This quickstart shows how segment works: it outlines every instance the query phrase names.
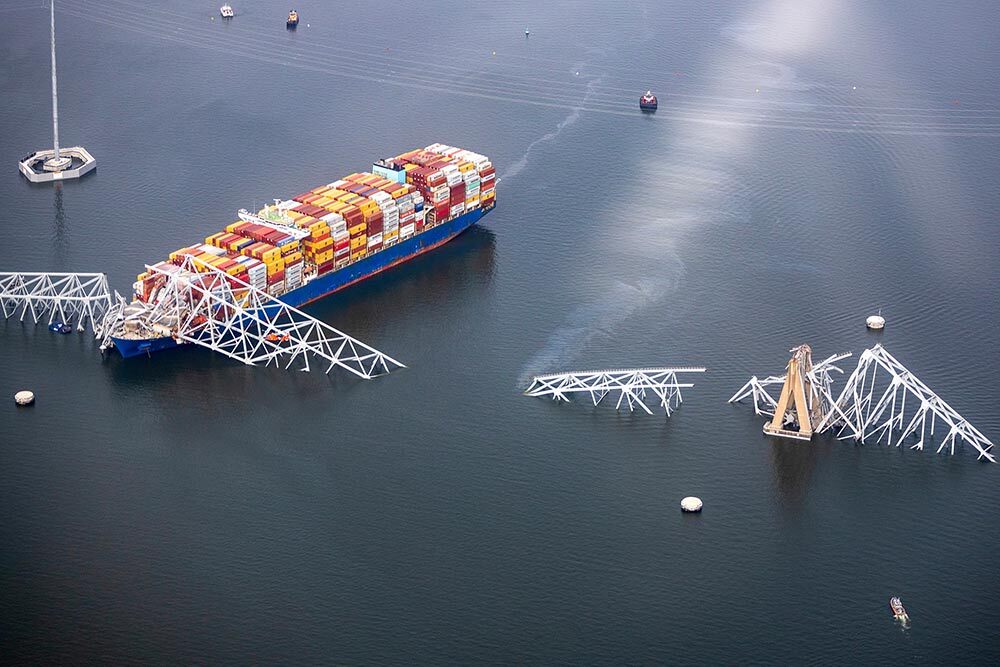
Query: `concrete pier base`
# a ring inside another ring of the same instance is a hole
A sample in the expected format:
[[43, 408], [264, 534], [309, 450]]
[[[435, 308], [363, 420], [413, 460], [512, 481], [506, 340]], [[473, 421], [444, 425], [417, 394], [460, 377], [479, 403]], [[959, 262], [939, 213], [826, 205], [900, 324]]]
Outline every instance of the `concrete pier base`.
[[41, 150], [27, 156], [19, 162], [19, 168], [22, 174], [30, 181], [36, 183], [59, 181], [78, 178], [82, 176], [96, 168], [96, 159], [83, 147], [60, 148], [60, 160], [58, 164], [54, 160], [55, 154], [53, 149]]

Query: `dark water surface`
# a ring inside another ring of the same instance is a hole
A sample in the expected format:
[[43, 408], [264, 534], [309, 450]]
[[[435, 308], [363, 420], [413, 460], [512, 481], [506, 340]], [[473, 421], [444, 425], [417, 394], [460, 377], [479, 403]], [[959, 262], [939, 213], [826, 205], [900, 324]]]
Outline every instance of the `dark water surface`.
[[[818, 439], [811, 444], [768, 441], [751, 409], [724, 402], [752, 374], [780, 373], [791, 345], [809, 341], [818, 357], [882, 343], [990, 438], [1000, 438], [997, 394], [1000, 173], [1000, 16], [993, 2], [726, 1], [722, 2], [299, 2], [300, 29], [284, 31], [285, 5], [247, 0], [224, 25], [211, 2], [64, 1], [58, 7], [62, 144], [83, 144], [100, 160], [97, 173], [60, 187], [29, 185], [15, 172], [16, 159], [49, 143], [47, 11], [29, 0], [0, 4], [0, 269], [104, 271], [125, 292], [141, 267], [222, 227], [238, 208], [335, 179], [387, 154], [440, 141], [491, 155], [502, 177], [497, 210], [449, 246], [312, 307], [309, 312], [401, 359], [410, 368], [375, 381], [246, 367], [199, 349], [135, 360], [101, 359], [90, 337], [52, 335], [42, 326], [0, 321], [0, 650], [16, 662], [573, 663], [998, 664], [1000, 469], [963, 451], [954, 456]], [[702, 363], [709, 368], [671, 419], [529, 399], [519, 393], [532, 373], [591, 367]], [[907, 633], [891, 620], [886, 600], [900, 594], [914, 619]], [[656, 117], [638, 115], [635, 98], [649, 87], [661, 95]], [[881, 307], [889, 323], [882, 337], [865, 332], [863, 318]], [[37, 406], [17, 411], [8, 397], [23, 386], [37, 391]], [[693, 493], [707, 502], [702, 516], [682, 516], [677, 501]]]

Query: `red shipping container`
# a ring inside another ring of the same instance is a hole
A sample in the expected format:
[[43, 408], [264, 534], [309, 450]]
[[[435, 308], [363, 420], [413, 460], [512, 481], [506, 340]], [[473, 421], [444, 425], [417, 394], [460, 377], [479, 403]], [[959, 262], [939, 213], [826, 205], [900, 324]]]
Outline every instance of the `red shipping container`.
[[350, 252], [350, 247], [349, 243], [341, 248], [336, 249], [334, 253], [335, 258], [339, 259], [345, 256], [349, 256]]
[[335, 252], [345, 248], [350, 249], [350, 238], [348, 237], [342, 240], [334, 242], [334, 246]]
[[267, 282], [269, 285], [274, 284], [280, 281], [284, 280], [285, 275], [285, 271], [284, 270], [278, 271], [267, 277]]
[[304, 202], [305, 198], [315, 193], [309, 192], [305, 192], [291, 198], [295, 201]]
[[450, 200], [452, 206], [465, 202], [466, 187], [464, 182], [463, 182], [455, 186], [450, 187]]
[[333, 260], [321, 264], [317, 266], [317, 275], [322, 275], [329, 272], [333, 268], [334, 264]]

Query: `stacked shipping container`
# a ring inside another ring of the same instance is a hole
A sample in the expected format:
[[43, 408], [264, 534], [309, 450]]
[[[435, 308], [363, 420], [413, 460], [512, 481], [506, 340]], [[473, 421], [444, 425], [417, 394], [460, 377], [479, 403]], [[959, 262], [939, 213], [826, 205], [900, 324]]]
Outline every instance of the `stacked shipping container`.
[[[487, 157], [439, 143], [374, 163], [372, 173], [356, 173], [259, 211], [260, 224], [239, 220], [205, 239], [206, 243], [177, 250], [157, 266], [161, 271], [191, 255], [206, 272], [212, 267], [237, 280], [277, 296], [297, 288], [313, 278], [341, 268], [418, 234], [425, 229], [477, 208], [491, 208], [495, 195], [495, 170]], [[139, 275], [135, 285], [136, 297], [145, 301], [152, 298], [161, 279], [147, 272]]]

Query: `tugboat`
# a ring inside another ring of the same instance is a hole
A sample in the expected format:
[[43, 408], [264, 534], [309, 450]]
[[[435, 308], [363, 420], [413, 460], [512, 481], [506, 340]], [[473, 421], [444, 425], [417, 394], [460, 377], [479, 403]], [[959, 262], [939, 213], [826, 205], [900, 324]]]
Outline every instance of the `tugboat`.
[[235, 15], [233, 8], [228, 4], [223, 4], [220, 9], [220, 14], [222, 18], [227, 19], [233, 18]]
[[648, 89], [644, 95], [640, 97], [639, 104], [640, 109], [644, 112], [656, 112], [658, 104], [656, 96], [651, 93]]
[[899, 598], [895, 596], [890, 599], [889, 604], [890, 607], [896, 620], [900, 621], [904, 627], [908, 627], [910, 620], [908, 615]]
[[299, 18], [298, 14], [295, 10], [291, 10], [288, 15], [286, 22], [286, 28], [291, 29], [296, 28], [299, 22]]

